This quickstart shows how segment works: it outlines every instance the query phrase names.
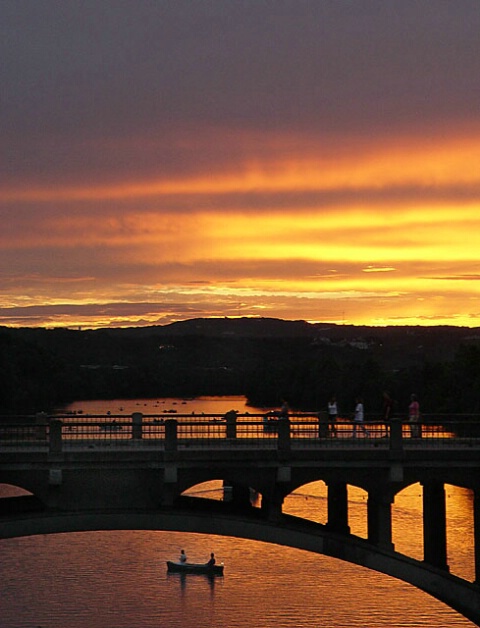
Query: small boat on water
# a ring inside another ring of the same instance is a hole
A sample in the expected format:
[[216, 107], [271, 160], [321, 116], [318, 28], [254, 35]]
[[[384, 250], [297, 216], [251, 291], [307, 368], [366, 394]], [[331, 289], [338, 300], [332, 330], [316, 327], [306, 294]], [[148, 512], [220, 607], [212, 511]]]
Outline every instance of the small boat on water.
[[191, 573], [195, 574], [218, 575], [223, 575], [224, 567], [223, 563], [212, 565], [205, 563], [193, 563], [185, 562], [167, 561], [167, 571], [173, 573]]

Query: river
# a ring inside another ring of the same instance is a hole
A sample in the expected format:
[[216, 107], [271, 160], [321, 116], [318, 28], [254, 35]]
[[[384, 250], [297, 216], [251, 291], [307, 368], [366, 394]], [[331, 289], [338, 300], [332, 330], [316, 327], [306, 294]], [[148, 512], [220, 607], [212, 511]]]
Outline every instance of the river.
[[[472, 623], [448, 607], [415, 588], [387, 576], [331, 558], [286, 547], [234, 538], [181, 533], [125, 530], [112, 532], [92, 532], [36, 536], [0, 541], [1, 578], [0, 583], [0, 628], [288, 628], [419, 628], [473, 627]], [[116, 414], [142, 410], [145, 414], [177, 409], [178, 413], [223, 413], [231, 409], [255, 413], [262, 410], [246, 407], [243, 398], [205, 398], [194, 400], [150, 400], [95, 402], [79, 402], [66, 409], [72, 412]], [[447, 512], [448, 556], [451, 573], [473, 580], [472, 496], [468, 491], [447, 485]], [[421, 488], [416, 484], [399, 494], [393, 507], [393, 538], [397, 551], [422, 559]], [[326, 523], [326, 488], [322, 481], [301, 487], [285, 500], [285, 512]], [[177, 557], [181, 548], [185, 548], [190, 561], [204, 561], [213, 550], [218, 560], [225, 563], [225, 576], [217, 577], [167, 575], [165, 561]], [[349, 523], [354, 534], [366, 537], [366, 493], [349, 486]], [[195, 487], [193, 493], [222, 498], [219, 482]], [[1, 495], [11, 494], [12, 488], [0, 485]]]

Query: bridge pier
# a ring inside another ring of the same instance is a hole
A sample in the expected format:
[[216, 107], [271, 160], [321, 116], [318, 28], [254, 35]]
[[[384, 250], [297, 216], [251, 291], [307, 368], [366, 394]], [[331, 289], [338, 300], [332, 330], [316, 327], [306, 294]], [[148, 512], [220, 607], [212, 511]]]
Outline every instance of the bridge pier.
[[348, 491], [346, 482], [333, 481], [327, 483], [328, 492], [327, 495], [327, 501], [328, 517], [326, 526], [329, 531], [340, 534], [350, 534], [350, 528], [348, 522]]
[[268, 521], [273, 522], [277, 521], [281, 518], [282, 514], [283, 504], [284, 500], [284, 496], [279, 493], [275, 492], [274, 495], [269, 498], [264, 498], [263, 494], [262, 497], [261, 511], [265, 514]]
[[226, 489], [229, 496], [228, 500], [234, 507], [243, 508], [247, 508], [251, 507], [250, 491], [250, 487], [228, 480], [224, 480], [224, 494]]
[[423, 524], [424, 546], [424, 561], [437, 568], [449, 571], [447, 560], [446, 512], [445, 493], [444, 484], [440, 481], [434, 480], [430, 480], [423, 483]]
[[380, 490], [371, 490], [368, 492], [367, 515], [368, 541], [381, 548], [394, 551], [394, 545], [392, 541], [392, 527], [391, 506], [393, 498], [388, 489], [384, 487]]
[[278, 485], [273, 485], [269, 491], [262, 492], [262, 495], [260, 509], [264, 518], [272, 523], [280, 520], [283, 510], [284, 493]]

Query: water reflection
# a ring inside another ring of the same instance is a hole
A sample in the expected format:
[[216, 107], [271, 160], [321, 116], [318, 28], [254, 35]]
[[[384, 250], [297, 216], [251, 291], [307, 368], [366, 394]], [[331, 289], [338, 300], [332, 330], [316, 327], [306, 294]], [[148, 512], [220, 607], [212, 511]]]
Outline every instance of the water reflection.
[[[63, 534], [23, 538], [1, 541], [2, 575], [0, 590], [2, 602], [1, 628], [33, 627], [41, 625], [50, 628], [156, 628], [163, 625], [172, 628], [208, 628], [224, 626], [231, 628], [273, 628], [300, 626], [304, 628], [392, 628], [401, 626], [405, 628], [448, 628], [473, 626], [467, 620], [417, 589], [381, 574], [327, 557], [291, 548], [227, 537], [169, 532], [116, 531]], [[203, 575], [167, 574], [165, 561], [176, 555], [183, 546], [189, 556], [205, 556], [212, 549], [220, 561], [226, 563], [227, 571], [224, 577], [211, 580]], [[301, 496], [302, 502], [309, 505], [318, 501]]]
[[96, 400], [74, 402], [63, 408], [58, 409], [59, 414], [66, 412], [74, 415], [93, 414], [107, 414], [128, 416], [135, 412], [140, 412], [144, 414], [161, 414], [166, 413], [173, 414], [219, 414], [223, 415], [231, 409], [241, 414], [249, 413], [257, 414], [265, 412], [264, 408], [248, 406], [245, 397], [241, 396], [213, 397], [204, 396], [191, 399], [170, 398], [154, 399]]
[[183, 595], [186, 593], [188, 583], [192, 586], [192, 581], [203, 581], [203, 583], [207, 585], [211, 595], [214, 594], [217, 581], [222, 581], [224, 577], [220, 575], [202, 574], [168, 573], [167, 574], [167, 580], [174, 582], [178, 581], [179, 589]]

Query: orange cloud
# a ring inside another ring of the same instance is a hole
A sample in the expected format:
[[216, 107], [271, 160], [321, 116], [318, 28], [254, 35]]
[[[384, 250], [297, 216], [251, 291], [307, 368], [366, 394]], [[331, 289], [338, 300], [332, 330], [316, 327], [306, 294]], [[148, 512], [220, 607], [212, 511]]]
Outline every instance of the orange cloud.
[[[463, 184], [474, 187], [480, 184], [477, 168], [480, 142], [469, 140], [427, 141], [422, 145], [411, 140], [385, 146], [354, 146], [354, 151], [322, 155], [313, 141], [307, 141], [302, 155], [287, 156], [289, 144], [276, 138], [277, 153], [269, 155], [265, 148], [263, 160], [248, 161], [235, 173], [218, 169], [209, 176], [170, 178], [99, 186], [10, 189], [1, 200], [10, 217], [0, 235], [2, 276], [0, 309], [44, 306], [44, 313], [68, 302], [93, 315], [74, 318], [81, 325], [95, 318], [98, 324], [120, 324], [139, 320], [133, 312], [138, 307], [142, 321], [153, 322], [160, 316], [222, 315], [259, 315], [378, 324], [420, 322], [424, 325], [450, 321], [480, 321], [477, 284], [470, 278], [480, 271], [477, 261], [480, 244], [480, 208], [477, 198], [442, 199], [442, 191]], [[93, 305], [108, 302], [129, 304], [132, 315], [121, 308], [105, 317]], [[49, 324], [64, 324], [70, 314], [56, 314]], [[151, 305], [151, 312], [139, 307], [146, 299]], [[375, 194], [381, 189], [383, 201]]]
[[[480, 141], [476, 132], [466, 137], [424, 138], [399, 139], [350, 143], [348, 151], [330, 147], [320, 139], [316, 142], [304, 138], [269, 134], [262, 136], [263, 148], [261, 157], [242, 157], [227, 171], [221, 161], [211, 164], [213, 170], [200, 176], [189, 174], [177, 176], [170, 173], [145, 180], [125, 180], [106, 185], [67, 185], [30, 186], [24, 180], [21, 186], [2, 189], [3, 202], [13, 203], [26, 202], [60, 202], [144, 199], [176, 195], [235, 194], [251, 191], [286, 191], [369, 190], [385, 187], [410, 186], [437, 186], [480, 183], [480, 176], [477, 166], [480, 159]], [[207, 146], [197, 146], [198, 150], [208, 150], [215, 138], [203, 138]], [[234, 134], [228, 141], [241, 143], [241, 139]], [[226, 138], [219, 135], [218, 140], [223, 146]]]

